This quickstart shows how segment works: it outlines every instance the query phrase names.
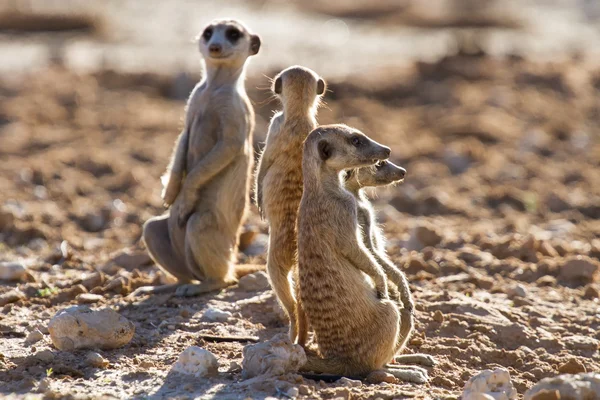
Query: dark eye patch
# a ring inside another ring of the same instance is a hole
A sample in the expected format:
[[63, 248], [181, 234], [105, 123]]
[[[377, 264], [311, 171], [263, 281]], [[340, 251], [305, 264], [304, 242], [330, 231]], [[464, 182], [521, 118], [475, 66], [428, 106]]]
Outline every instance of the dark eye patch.
[[229, 28], [226, 32], [226, 38], [232, 43], [236, 43], [242, 36], [242, 34], [238, 29], [234, 28]]
[[206, 41], [210, 40], [213, 34], [213, 29], [209, 27], [210, 28], [206, 28], [202, 35], [203, 39]]

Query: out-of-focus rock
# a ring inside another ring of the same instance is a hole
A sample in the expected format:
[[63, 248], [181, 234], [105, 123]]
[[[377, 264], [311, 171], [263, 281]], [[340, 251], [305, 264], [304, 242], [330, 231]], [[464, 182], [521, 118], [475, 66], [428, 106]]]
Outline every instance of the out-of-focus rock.
[[0, 306], [3, 306], [10, 303], [13, 303], [25, 298], [25, 294], [18, 289], [13, 289], [1, 295], [0, 296]]
[[180, 354], [177, 361], [173, 366], [171, 371], [193, 376], [198, 377], [214, 376], [218, 374], [218, 369], [219, 365], [217, 357], [209, 351], [196, 346], [190, 346]]
[[20, 280], [25, 277], [27, 270], [23, 264], [16, 262], [0, 262], [0, 280], [9, 281], [16, 281]]
[[572, 374], [583, 373], [587, 372], [585, 366], [582, 362], [575, 358], [571, 358], [566, 362], [560, 365], [558, 369], [559, 373], [564, 374]]
[[90, 291], [95, 288], [103, 285], [106, 280], [106, 275], [101, 272], [94, 272], [83, 279], [81, 283], [86, 289]]
[[59, 350], [72, 350], [84, 348], [90, 348], [111, 349], [120, 347], [130, 342], [133, 337], [135, 330], [133, 323], [109, 308], [93, 311], [85, 306], [74, 306], [60, 311], [50, 320], [48, 327], [52, 341]]
[[592, 337], [580, 335], [574, 335], [568, 336], [562, 338], [564, 343], [569, 349], [586, 353], [593, 353], [597, 351], [599, 346], [599, 341]]
[[519, 297], [525, 297], [527, 296], [527, 292], [525, 288], [525, 287], [520, 284], [514, 284], [516, 285], [511, 285], [507, 290], [507, 294], [510, 298]]
[[232, 318], [232, 313], [227, 311], [219, 310], [221, 309], [211, 307], [206, 310], [203, 314], [203, 318], [209, 321], [214, 322], [226, 322], [231, 316]]
[[247, 291], [262, 291], [270, 288], [269, 280], [267, 274], [263, 271], [258, 271], [258, 272], [247, 275], [239, 279], [238, 287], [242, 290]]
[[253, 230], [249, 230], [244, 232], [243, 231], [240, 235], [239, 240], [239, 251], [243, 252], [252, 244], [255, 239], [260, 233], [260, 232]]
[[509, 372], [503, 368], [498, 368], [493, 371], [487, 370], [482, 371], [468, 380], [463, 391], [462, 400], [482, 400], [486, 399], [499, 400], [512, 400], [517, 398], [517, 392], [512, 383]]
[[243, 250], [243, 253], [248, 256], [256, 256], [260, 255], [265, 254], [268, 248], [269, 236], [265, 234], [257, 234], [254, 238], [251, 244]]
[[55, 356], [50, 350], [44, 350], [37, 352], [34, 356], [34, 358], [43, 362], [48, 363], [54, 360]]
[[152, 264], [153, 261], [149, 255], [147, 251], [139, 250], [126, 249], [113, 256], [111, 262], [130, 271], [147, 265]]
[[434, 227], [428, 224], [424, 223], [419, 223], [412, 228], [411, 235], [409, 240], [406, 245], [408, 251], [415, 250], [419, 251], [428, 246], [434, 247], [440, 243], [442, 239], [441, 233]]
[[559, 279], [572, 283], [589, 283], [593, 281], [599, 268], [598, 262], [590, 258], [590, 257], [578, 255], [579, 256], [572, 256], [567, 258], [561, 268], [559, 276]]
[[104, 358], [103, 356], [96, 352], [90, 352], [88, 353], [87, 353], [85, 361], [89, 365], [96, 368], [105, 368], [109, 366], [109, 361]]
[[104, 298], [102, 295], [90, 293], [84, 293], [77, 295], [77, 297], [76, 298], [80, 304], [89, 304], [98, 302], [103, 300]]
[[43, 334], [37, 329], [35, 329], [28, 334], [25, 340], [25, 345], [30, 345], [35, 343], [43, 339]]
[[600, 400], [600, 374], [596, 373], [582, 373], [573, 375], [567, 374], [557, 376], [543, 379], [527, 391], [524, 396], [524, 400], [548, 400], [552, 399], [561, 400]]
[[245, 346], [243, 350], [242, 377], [246, 379], [265, 374], [274, 376], [297, 372], [299, 368], [305, 364], [307, 360], [303, 348], [299, 345], [292, 344], [287, 334], [278, 334], [268, 341], [261, 343]]

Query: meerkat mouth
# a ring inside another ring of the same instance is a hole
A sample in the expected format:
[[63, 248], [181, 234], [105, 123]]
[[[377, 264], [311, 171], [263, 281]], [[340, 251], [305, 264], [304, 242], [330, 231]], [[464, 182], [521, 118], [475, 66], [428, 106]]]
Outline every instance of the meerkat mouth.
[[386, 160], [378, 160], [377, 162], [376, 160], [375, 166], [378, 170], [379, 169], [383, 168], [386, 164], [387, 163]]

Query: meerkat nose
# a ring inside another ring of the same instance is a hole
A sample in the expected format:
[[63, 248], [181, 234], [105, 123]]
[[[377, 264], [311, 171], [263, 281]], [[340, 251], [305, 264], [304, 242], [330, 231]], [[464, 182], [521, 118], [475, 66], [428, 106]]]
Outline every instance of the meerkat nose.
[[209, 50], [211, 54], [213, 54], [217, 55], [221, 53], [222, 48], [220, 44], [212, 44], [209, 46]]
[[403, 168], [399, 167], [399, 174], [402, 179], [404, 178], [406, 174], [406, 170]]

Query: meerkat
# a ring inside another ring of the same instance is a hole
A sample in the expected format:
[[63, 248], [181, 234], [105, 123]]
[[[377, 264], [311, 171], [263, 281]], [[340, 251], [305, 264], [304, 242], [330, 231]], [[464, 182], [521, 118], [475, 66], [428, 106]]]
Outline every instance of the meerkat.
[[[406, 173], [405, 169], [389, 161], [381, 161], [374, 166], [347, 170], [343, 176], [344, 185], [347, 190], [354, 195], [357, 203], [357, 219], [359, 230], [365, 245], [382, 267], [388, 278], [393, 284], [389, 285], [390, 299], [397, 301], [401, 315], [397, 351], [403, 348], [410, 336], [414, 327], [414, 304], [406, 276], [388, 257], [385, 247], [385, 239], [381, 229], [377, 224], [375, 211], [363, 188], [388, 186], [404, 180]], [[435, 361], [430, 355], [422, 354], [397, 355], [394, 361], [418, 363], [429, 366], [434, 365]]]
[[293, 288], [290, 282], [290, 273], [296, 264], [297, 239], [296, 222], [298, 209], [302, 195], [302, 147], [307, 135], [317, 126], [316, 115], [320, 99], [326, 88], [325, 81], [310, 69], [299, 66], [293, 66], [284, 70], [274, 78], [272, 90], [280, 98], [284, 109], [274, 115], [269, 126], [265, 147], [260, 157], [257, 169], [255, 188], [255, 199], [261, 213], [269, 221], [269, 243], [267, 269], [271, 284], [290, 321], [290, 339], [295, 342], [297, 335], [296, 302]]
[[[172, 157], [163, 180], [165, 184], [162, 196], [165, 206], [170, 207], [169, 214], [149, 219], [143, 226], [143, 237], [150, 255], [161, 268], [178, 278], [177, 295], [189, 296], [220, 289], [236, 283], [239, 276], [252, 271], [234, 265], [240, 228], [247, 209], [253, 160], [252, 134], [255, 122], [254, 111], [244, 87], [245, 71], [248, 57], [258, 54], [261, 44], [259, 36], [250, 32], [241, 22], [234, 20], [218, 20], [209, 24], [198, 38], [199, 49], [205, 65], [204, 79], [196, 85], [187, 102], [184, 128], [177, 140]], [[200, 280], [200, 284], [190, 284], [194, 280]]]
[[369, 166], [390, 157], [390, 149], [372, 140], [359, 131], [344, 125], [329, 125], [317, 128], [310, 133], [304, 144], [303, 169], [304, 190], [298, 214], [298, 261], [299, 291], [298, 301], [314, 331], [318, 352], [307, 351], [307, 362], [302, 371], [362, 377], [372, 372], [383, 370], [405, 381], [423, 383], [428, 380], [427, 371], [420, 367], [387, 365], [396, 355], [401, 314], [396, 303], [389, 299], [386, 276], [382, 267], [364, 244], [359, 233], [356, 198], [344, 188], [340, 172], [349, 169]]

